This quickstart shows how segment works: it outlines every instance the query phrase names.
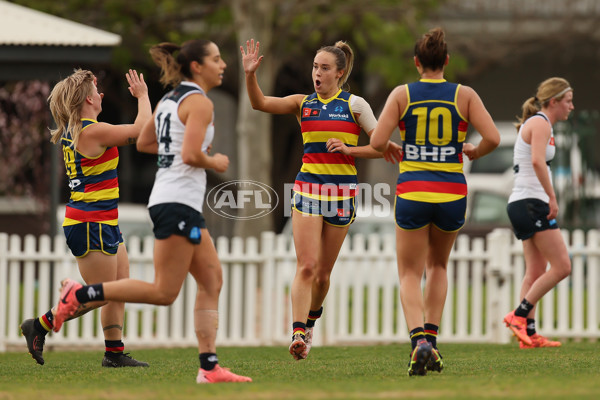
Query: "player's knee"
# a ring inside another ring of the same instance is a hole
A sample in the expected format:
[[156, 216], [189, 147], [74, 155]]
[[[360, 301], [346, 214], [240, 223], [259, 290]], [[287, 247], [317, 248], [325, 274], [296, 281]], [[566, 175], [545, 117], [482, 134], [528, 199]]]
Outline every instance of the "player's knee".
[[571, 269], [571, 264], [569, 259], [567, 259], [562, 262], [558, 272], [559, 272], [561, 280], [567, 278], [571, 273], [572, 267]]
[[214, 286], [213, 290], [219, 294], [223, 285], [223, 280], [222, 275], [218, 277], [216, 277]]
[[316, 285], [321, 287], [328, 286], [330, 279], [330, 274], [328, 273], [322, 272], [316, 274], [314, 282]]
[[298, 265], [297, 267], [298, 271], [297, 271], [300, 276], [305, 279], [314, 279], [315, 275], [316, 267], [317, 263], [316, 259], [312, 258], [304, 258], [298, 260]]
[[157, 296], [155, 300], [155, 304], [168, 306], [174, 303], [174, 302], [177, 298], [178, 294], [178, 292], [172, 291], [162, 291], [157, 294]]
[[427, 264], [426, 269], [431, 272], [437, 272], [435, 271], [445, 272], [447, 268], [447, 263], [443, 261], [431, 261]]

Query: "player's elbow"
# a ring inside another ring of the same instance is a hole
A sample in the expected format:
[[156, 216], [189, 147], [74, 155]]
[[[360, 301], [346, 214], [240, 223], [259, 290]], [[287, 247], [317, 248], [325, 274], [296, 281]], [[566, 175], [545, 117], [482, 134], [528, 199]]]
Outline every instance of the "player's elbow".
[[184, 163], [188, 165], [194, 165], [198, 164], [201, 157], [201, 154], [195, 152], [191, 150], [186, 151], [185, 148], [181, 155], [183, 163]]
[[164, 293], [160, 293], [157, 297], [155, 301], [156, 305], [158, 305], [169, 306], [173, 304], [177, 298], [178, 294], [178, 292], [166, 292]]
[[539, 168], [545, 169], [546, 167], [546, 162], [547, 161], [535, 158], [533, 159], [532, 160], [532, 165], [534, 169], [535, 170]]
[[137, 141], [136, 144], [136, 149], [138, 152], [147, 153], [152, 153], [152, 146], [151, 146], [148, 144], [141, 141]]
[[377, 144], [371, 144], [371, 147], [377, 151], [379, 152], [383, 152], [386, 150], [386, 146], [384, 143], [383, 145]]
[[500, 135], [499, 133], [495, 135], [491, 135], [491, 137], [486, 139], [489, 141], [491, 147], [496, 148], [499, 146], [501, 140]]
[[263, 102], [255, 101], [251, 101], [251, 106], [253, 110], [263, 111], [264, 109], [264, 104]]
[[374, 135], [371, 136], [370, 144], [372, 148], [379, 152], [383, 152], [386, 150], [388, 142], [386, 141], [377, 140], [379, 139]]

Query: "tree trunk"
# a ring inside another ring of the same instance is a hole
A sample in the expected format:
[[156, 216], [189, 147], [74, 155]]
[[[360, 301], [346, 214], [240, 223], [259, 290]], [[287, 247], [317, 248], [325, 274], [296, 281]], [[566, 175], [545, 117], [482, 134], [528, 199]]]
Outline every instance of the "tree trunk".
[[[271, 115], [252, 109], [246, 92], [244, 71], [240, 64], [240, 85], [237, 125], [237, 138], [239, 163], [238, 180], [253, 181], [272, 188], [271, 168], [272, 164], [271, 132], [272, 120]], [[271, 95], [276, 77], [275, 74], [277, 61], [273, 59], [270, 51], [273, 38], [272, 19], [276, 12], [276, 2], [272, 0], [231, 0], [232, 10], [237, 31], [239, 44], [245, 46], [246, 40], [252, 39], [260, 41], [260, 53], [265, 56], [257, 72], [258, 81], [265, 95]], [[262, 231], [273, 230], [273, 213], [265, 214], [265, 210], [257, 206], [265, 206], [265, 198], [250, 197], [250, 201], [242, 202], [238, 201], [238, 217], [235, 224], [234, 235], [243, 237], [259, 236]], [[251, 190], [259, 187], [251, 183], [247, 188]], [[238, 51], [238, 60], [241, 65], [241, 53]], [[242, 189], [244, 185], [236, 185], [237, 189]], [[271, 206], [275, 207], [275, 202], [271, 198]], [[253, 217], [263, 214], [257, 218]]]

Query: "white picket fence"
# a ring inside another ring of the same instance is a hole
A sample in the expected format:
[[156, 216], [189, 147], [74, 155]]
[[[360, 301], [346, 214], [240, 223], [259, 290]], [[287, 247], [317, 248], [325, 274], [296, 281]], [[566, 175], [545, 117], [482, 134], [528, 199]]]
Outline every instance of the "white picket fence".
[[[290, 286], [295, 273], [295, 254], [291, 238], [267, 232], [256, 238], [218, 238], [216, 245], [223, 266], [224, 284], [220, 298], [220, 324], [217, 345], [284, 345], [289, 342], [291, 331]], [[324, 307], [325, 311], [315, 328], [315, 345], [405, 342], [409, 340], [399, 296], [394, 237], [372, 235], [367, 238], [357, 235], [345, 242], [333, 272], [331, 288]], [[502, 323], [502, 317], [518, 304], [520, 284], [524, 271], [521, 245], [507, 229], [497, 229], [485, 239], [459, 236], [448, 267], [449, 290], [440, 331], [440, 340], [446, 342], [484, 342], [505, 343], [510, 340], [509, 332]], [[57, 302], [59, 282], [64, 277], [81, 279], [74, 259], [65, 245], [64, 237], [28, 236], [22, 241], [19, 237], [0, 233], [0, 352], [25, 346], [18, 327], [22, 320], [44, 313]], [[600, 238], [599, 231], [564, 233], [573, 263], [572, 274], [544, 297], [538, 308], [538, 331], [550, 337], [596, 339], [600, 337], [599, 314]], [[168, 307], [127, 303], [124, 339], [127, 346], [196, 346], [193, 316], [196, 285], [190, 276], [175, 303]], [[66, 324], [59, 334], [50, 334], [46, 345], [55, 347], [100, 346], [104, 342], [97, 310]], [[153, 279], [152, 249], [153, 239], [132, 237], [127, 244], [131, 267], [131, 277], [148, 281]]]

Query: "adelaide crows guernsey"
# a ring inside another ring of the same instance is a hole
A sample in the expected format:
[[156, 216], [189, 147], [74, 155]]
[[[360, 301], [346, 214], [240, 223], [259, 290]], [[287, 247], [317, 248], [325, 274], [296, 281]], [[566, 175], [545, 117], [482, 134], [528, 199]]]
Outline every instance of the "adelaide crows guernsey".
[[[161, 100], [155, 112], [155, 123], [158, 146], [158, 170], [149, 200], [148, 207], [159, 204], [170, 203], [177, 203], [186, 205], [202, 213], [202, 210], [206, 189], [206, 172], [204, 168], [195, 167], [184, 163], [181, 155], [184, 138], [185, 126], [178, 116], [178, 109], [182, 101], [191, 95], [196, 94], [207, 96], [200, 86], [190, 81], [183, 81], [175, 88], [166, 94]], [[206, 153], [214, 137], [214, 113], [212, 120], [206, 130], [204, 140], [202, 144], [202, 151]]]
[[[114, 226], [118, 224], [118, 208], [119, 190], [117, 172], [117, 167], [119, 159], [118, 147], [109, 147], [100, 155], [96, 157], [87, 157], [72, 147], [73, 143], [71, 135], [68, 131], [61, 139], [65, 165], [71, 192], [70, 200], [66, 206], [65, 219], [62, 226], [73, 225], [84, 222], [97, 222]], [[91, 125], [98, 122], [96, 120], [82, 119], [82, 133]]]
[[355, 196], [357, 184], [357, 174], [354, 157], [335, 152], [331, 153], [327, 151], [326, 143], [329, 138], [338, 138], [348, 147], [356, 147], [361, 129], [354, 117], [350, 104], [351, 94], [340, 89], [336, 95], [328, 99], [322, 99], [317, 93], [304, 97], [301, 106], [301, 128], [304, 146], [303, 165], [295, 180], [294, 191], [307, 197], [322, 200], [339, 200], [351, 198]]
[[458, 90], [460, 85], [447, 82], [443, 79], [424, 79], [406, 85], [408, 106], [400, 118], [399, 128], [403, 144], [403, 157], [399, 167], [400, 171], [396, 191], [397, 196], [404, 199], [432, 203], [439, 203], [459, 200], [467, 195], [467, 186], [463, 171], [462, 145], [465, 140], [468, 123], [458, 110], [457, 103]]

